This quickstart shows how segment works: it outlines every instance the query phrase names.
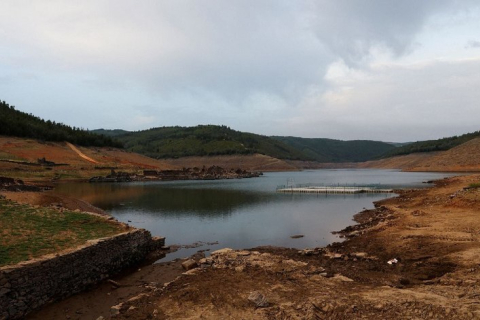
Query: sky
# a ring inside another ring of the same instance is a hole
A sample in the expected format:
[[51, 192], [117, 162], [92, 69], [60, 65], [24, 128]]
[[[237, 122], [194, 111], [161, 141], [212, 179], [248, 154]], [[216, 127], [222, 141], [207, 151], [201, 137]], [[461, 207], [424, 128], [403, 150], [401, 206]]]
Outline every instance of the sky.
[[194, 126], [200, 124], [226, 125], [236, 130], [261, 134], [349, 140], [363, 139], [400, 142], [434, 139], [480, 130], [480, 1], [416, 0], [389, 1], [385, 0], [227, 0], [184, 0], [156, 1], [98, 0], [67, 1], [1, 0], [0, 5], [0, 98], [20, 110], [47, 119], [90, 130], [99, 128], [137, 130], [166, 126]]

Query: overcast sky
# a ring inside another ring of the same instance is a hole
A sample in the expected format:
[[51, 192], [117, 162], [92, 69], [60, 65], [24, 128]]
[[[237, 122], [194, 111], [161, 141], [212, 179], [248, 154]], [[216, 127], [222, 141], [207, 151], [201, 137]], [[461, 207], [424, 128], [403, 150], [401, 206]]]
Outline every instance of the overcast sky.
[[0, 98], [22, 110], [44, 118], [87, 129], [96, 128], [138, 130], [161, 126], [210, 124], [227, 125], [234, 129], [268, 135], [285, 135], [342, 139], [366, 139], [401, 142], [438, 138], [480, 130], [480, 1], [406, 0], [328, 0], [309, 1], [217, 0], [125, 1], [119, 0], [43, 1], [1, 0], [0, 5]]

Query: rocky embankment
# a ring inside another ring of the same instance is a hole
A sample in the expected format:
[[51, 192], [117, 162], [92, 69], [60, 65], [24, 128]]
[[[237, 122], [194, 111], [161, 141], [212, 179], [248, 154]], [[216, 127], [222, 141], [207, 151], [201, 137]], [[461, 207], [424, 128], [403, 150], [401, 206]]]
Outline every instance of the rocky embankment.
[[164, 181], [185, 180], [208, 180], [231, 179], [237, 179], [259, 177], [264, 173], [258, 172], [251, 172], [240, 169], [227, 169], [217, 166], [212, 166], [208, 168], [205, 167], [201, 168], [196, 167], [192, 168], [184, 168], [180, 170], [144, 170], [142, 174], [123, 172], [116, 172], [112, 170], [110, 175], [104, 176], [96, 176], [89, 179], [89, 182], [119, 182], [142, 181], [160, 180]]
[[47, 190], [51, 190], [52, 188], [53, 187], [47, 186], [40, 186], [29, 184], [25, 184], [23, 180], [10, 178], [6, 177], [0, 177], [0, 191], [11, 191], [15, 192], [24, 191], [30, 191], [35, 192]]

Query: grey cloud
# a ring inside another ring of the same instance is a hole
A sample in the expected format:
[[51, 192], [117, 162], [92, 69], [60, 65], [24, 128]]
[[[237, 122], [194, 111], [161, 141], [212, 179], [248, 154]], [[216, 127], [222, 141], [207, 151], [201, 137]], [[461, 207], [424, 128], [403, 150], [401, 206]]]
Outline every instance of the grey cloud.
[[317, 35], [321, 42], [325, 43], [335, 55], [339, 55], [349, 65], [356, 65], [366, 57], [373, 46], [382, 46], [388, 49], [397, 56], [407, 53], [412, 49], [412, 44], [415, 36], [422, 28], [427, 19], [433, 14], [439, 12], [448, 5], [448, 1], [436, 1], [432, 0], [420, 1], [413, 0], [397, 1], [372, 0], [360, 1], [326, 1], [314, 1], [314, 9], [318, 14], [313, 19]]
[[480, 48], [480, 41], [472, 40], [470, 41], [466, 44], [465, 48]]
[[[0, 4], [0, 72], [16, 79], [16, 90], [1, 90], [39, 108], [51, 99], [51, 109], [62, 110], [51, 115], [69, 117], [73, 113], [65, 110], [64, 106], [84, 107], [85, 117], [59, 119], [80, 126], [89, 126], [88, 121], [96, 121], [94, 127], [104, 124], [120, 127], [136, 116], [142, 121], [159, 119], [155, 125], [182, 125], [200, 123], [224, 123], [238, 129], [271, 134], [289, 134], [281, 125], [295, 116], [304, 98], [313, 88], [320, 95], [332, 87], [325, 78], [328, 67], [336, 61], [343, 60], [348, 65], [359, 70], [368, 70], [371, 49], [375, 47], [386, 48], [397, 58], [410, 54], [416, 36], [433, 15], [457, 11], [476, 3], [472, 1], [425, 0], [421, 1], [406, 0], [400, 1], [368, 0], [336, 1], [324, 0], [276, 1], [242, 0], [168, 1], [86, 0], [79, 2], [48, 0], [40, 2], [3, 0]], [[36, 90], [17, 75], [26, 70], [35, 74], [47, 75], [50, 80]], [[115, 108], [118, 112], [114, 119], [108, 115], [91, 120], [87, 113], [100, 107], [104, 109]], [[300, 129], [313, 133], [319, 126], [314, 122]], [[306, 118], [317, 119], [307, 113]]]
[[44, 6], [12, 5], [12, 11], [20, 16], [12, 20], [5, 16], [8, 34], [22, 33], [15, 40], [8, 36], [8, 41], [23, 45], [25, 50], [36, 54], [24, 55], [27, 61], [45, 64], [47, 69], [73, 69], [95, 73], [104, 78], [132, 78], [143, 83], [152, 91], [167, 94], [172, 91], [203, 88], [231, 99], [247, 95], [253, 91], [266, 91], [294, 99], [303, 93], [301, 88], [320, 80], [327, 66], [339, 56], [348, 62], [361, 60], [374, 44], [384, 44], [399, 55], [406, 51], [414, 36], [430, 13], [445, 1], [403, 1], [389, 2], [380, 0], [370, 1], [301, 1], [293, 3], [286, 1], [224, 1], [216, 0], [197, 2], [179, 0], [151, 2], [111, 1], [83, 1], [82, 5], [53, 1]]

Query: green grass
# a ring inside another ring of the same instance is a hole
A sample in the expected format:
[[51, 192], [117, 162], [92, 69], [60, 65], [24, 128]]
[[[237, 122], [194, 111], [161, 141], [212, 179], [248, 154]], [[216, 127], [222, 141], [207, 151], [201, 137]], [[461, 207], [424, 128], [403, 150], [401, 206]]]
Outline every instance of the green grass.
[[471, 183], [469, 186], [469, 188], [480, 188], [480, 182], [478, 183]]
[[10, 200], [0, 199], [0, 266], [12, 264], [42, 256], [42, 255], [54, 253], [83, 244], [88, 240], [114, 235], [122, 231], [121, 226], [107, 221], [99, 217], [79, 212], [67, 211], [61, 212], [54, 209], [41, 207], [37, 208], [19, 204]]

